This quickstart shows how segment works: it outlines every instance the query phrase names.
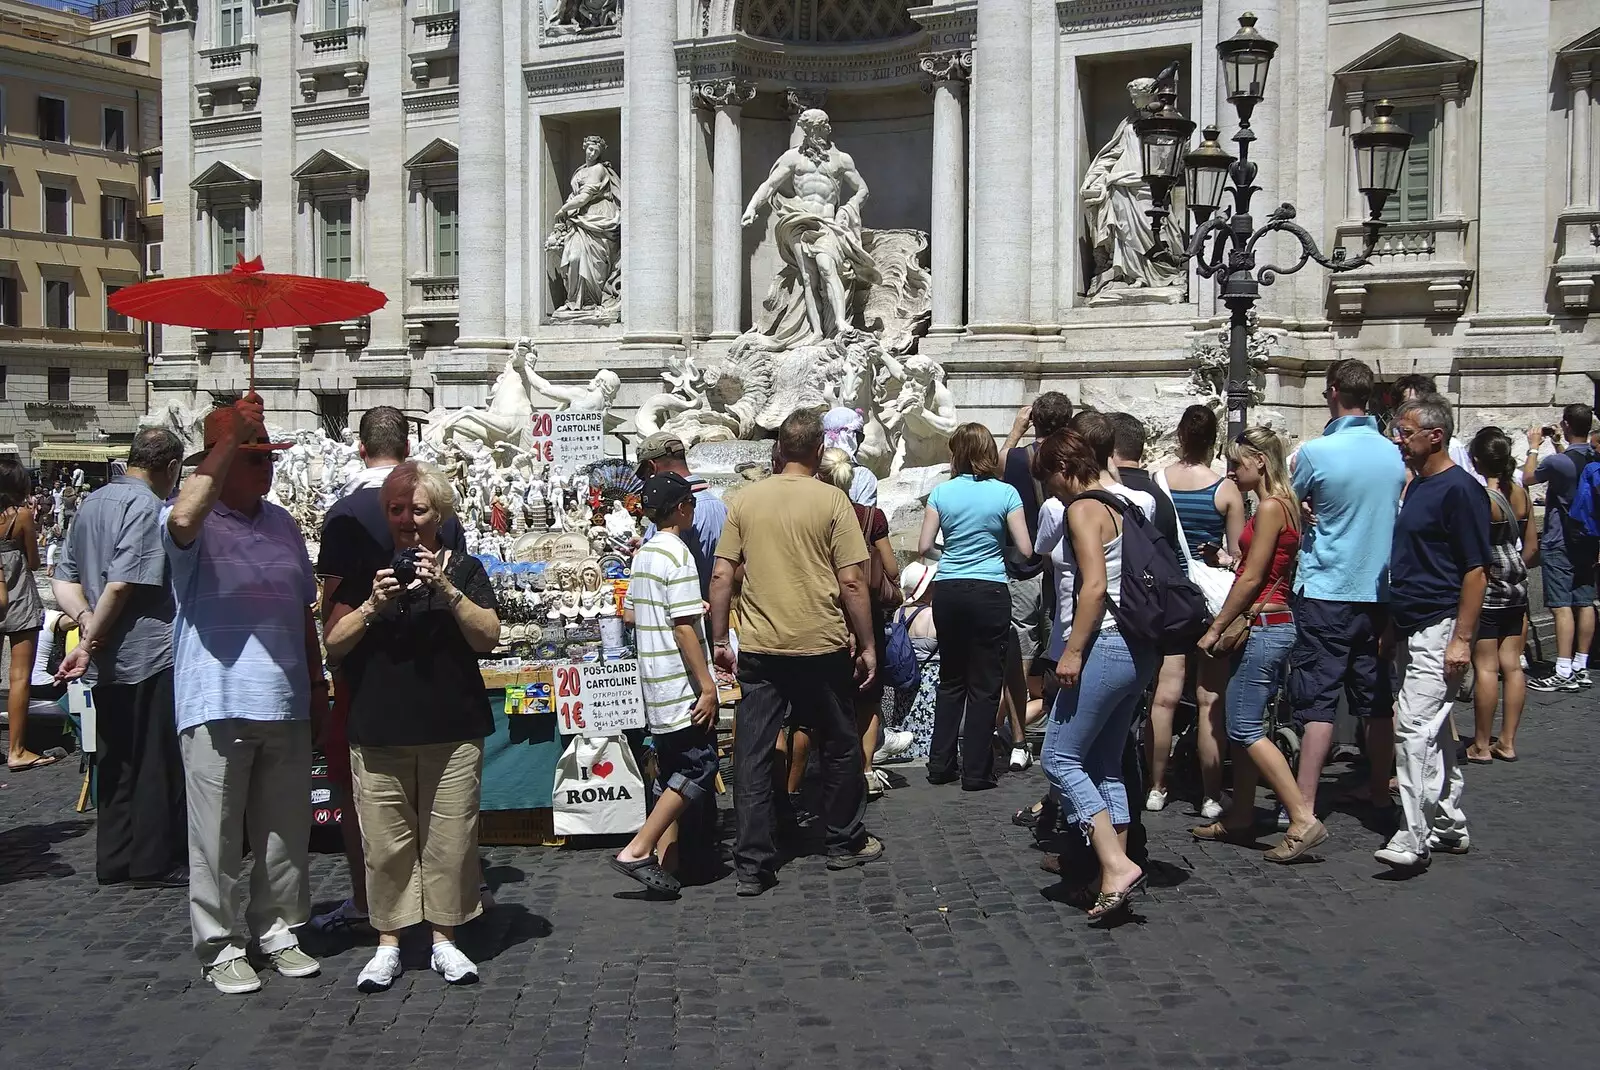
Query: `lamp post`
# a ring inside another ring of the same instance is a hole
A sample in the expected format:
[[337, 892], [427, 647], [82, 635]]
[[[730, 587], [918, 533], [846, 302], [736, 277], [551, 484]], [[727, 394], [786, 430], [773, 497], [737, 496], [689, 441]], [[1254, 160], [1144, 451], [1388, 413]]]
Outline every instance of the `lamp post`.
[[[1364, 242], [1360, 255], [1350, 259], [1341, 247], [1323, 255], [1312, 235], [1294, 221], [1297, 210], [1286, 201], [1271, 211], [1258, 229], [1249, 211], [1259, 167], [1249, 159], [1250, 144], [1257, 139], [1249, 123], [1255, 107], [1263, 101], [1267, 74], [1278, 45], [1255, 30], [1256, 16], [1247, 12], [1239, 18], [1240, 31], [1217, 45], [1229, 99], [1238, 114], [1239, 128], [1232, 140], [1238, 147], [1237, 159], [1219, 145], [1219, 127], [1207, 126], [1196, 149], [1183, 153], [1196, 126], [1175, 108], [1177, 64], [1170, 65], [1157, 77], [1156, 96], [1134, 127], [1140, 140], [1144, 178], [1151, 190], [1155, 244], [1149, 256], [1171, 263], [1192, 259], [1200, 276], [1219, 277], [1220, 295], [1230, 311], [1229, 366], [1226, 387], [1230, 441], [1245, 429], [1252, 385], [1248, 357], [1249, 312], [1259, 299], [1260, 289], [1280, 275], [1296, 273], [1311, 259], [1336, 273], [1367, 265], [1381, 230], [1383, 205], [1397, 190], [1411, 135], [1392, 121], [1393, 108], [1386, 100], [1374, 105], [1372, 121], [1353, 137], [1359, 187], [1367, 198], [1371, 217], [1363, 222]], [[1183, 180], [1188, 207], [1196, 226], [1185, 250], [1171, 251], [1163, 238], [1162, 222], [1170, 213], [1170, 190]], [[1255, 245], [1273, 232], [1289, 233], [1300, 242], [1300, 256], [1288, 267], [1270, 263], [1257, 267]], [[1222, 207], [1225, 192], [1232, 194], [1232, 209]]]

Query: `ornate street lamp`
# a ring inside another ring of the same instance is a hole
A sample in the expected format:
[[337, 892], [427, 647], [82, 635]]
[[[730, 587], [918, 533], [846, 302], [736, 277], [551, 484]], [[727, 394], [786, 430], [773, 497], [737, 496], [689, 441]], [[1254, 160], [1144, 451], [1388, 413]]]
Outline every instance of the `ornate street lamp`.
[[[1228, 97], [1238, 113], [1239, 129], [1232, 138], [1240, 152], [1236, 159], [1219, 145], [1219, 128], [1207, 126], [1199, 146], [1178, 158], [1195, 126], [1176, 110], [1176, 64], [1167, 67], [1157, 79], [1157, 98], [1134, 125], [1140, 139], [1144, 178], [1151, 188], [1155, 244], [1148, 255], [1167, 262], [1194, 260], [1197, 272], [1205, 278], [1220, 277], [1221, 298], [1230, 310], [1230, 361], [1226, 387], [1230, 440], [1245, 430], [1251, 390], [1251, 373], [1248, 363], [1249, 312], [1258, 300], [1261, 285], [1270, 285], [1278, 275], [1296, 273], [1311, 259], [1336, 273], [1367, 265], [1383, 224], [1380, 212], [1398, 188], [1411, 135], [1391, 121], [1393, 109], [1386, 100], [1375, 105], [1371, 123], [1351, 138], [1356, 155], [1358, 188], [1367, 196], [1371, 217], [1365, 221], [1362, 253], [1351, 259], [1341, 247], [1324, 256], [1312, 235], [1294, 221], [1297, 209], [1286, 201], [1273, 210], [1258, 229], [1249, 212], [1259, 166], [1249, 159], [1249, 145], [1257, 138], [1249, 124], [1254, 108], [1264, 99], [1266, 78], [1278, 45], [1257, 32], [1253, 13], [1240, 16], [1240, 31], [1217, 45]], [[1161, 224], [1170, 212], [1170, 190], [1180, 178], [1184, 179], [1188, 206], [1197, 224], [1185, 250], [1174, 252], [1166, 246]], [[1300, 257], [1287, 267], [1269, 263], [1257, 268], [1255, 246], [1273, 232], [1287, 232], [1300, 243]], [[1232, 209], [1223, 206], [1224, 193], [1232, 192]]]

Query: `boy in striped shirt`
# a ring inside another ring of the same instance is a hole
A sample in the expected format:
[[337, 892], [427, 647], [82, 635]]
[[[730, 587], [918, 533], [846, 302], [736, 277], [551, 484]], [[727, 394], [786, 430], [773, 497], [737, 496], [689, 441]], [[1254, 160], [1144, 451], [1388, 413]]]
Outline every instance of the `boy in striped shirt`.
[[634, 623], [647, 721], [656, 754], [655, 804], [637, 836], [610, 862], [613, 868], [659, 894], [675, 897], [681, 888], [673, 872], [679, 847], [677, 819], [691, 805], [715, 790], [718, 762], [715, 731], [719, 703], [706, 634], [698, 571], [682, 533], [692, 528], [696, 503], [691, 485], [681, 475], [667, 473], [650, 476], [640, 498], [645, 515], [657, 525], [657, 533], [636, 552], [624, 610]]

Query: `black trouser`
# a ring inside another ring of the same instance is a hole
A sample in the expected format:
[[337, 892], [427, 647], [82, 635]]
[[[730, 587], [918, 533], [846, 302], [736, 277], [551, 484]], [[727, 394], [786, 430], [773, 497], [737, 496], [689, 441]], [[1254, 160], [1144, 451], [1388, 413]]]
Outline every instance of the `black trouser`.
[[92, 689], [96, 713], [97, 880], [102, 883], [161, 878], [188, 861], [187, 817], [184, 774], [174, 716], [174, 670], [169, 667], [135, 684], [99, 684]]
[[734, 757], [737, 830], [734, 852], [735, 874], [740, 881], [758, 881], [773, 875], [777, 858], [774, 780], [774, 748], [786, 720], [810, 730], [820, 766], [822, 814], [827, 826], [826, 844], [830, 855], [850, 854], [864, 843], [865, 786], [862, 751], [855, 722], [852, 662], [847, 652], [819, 655], [783, 655], [740, 652], [737, 672], [742, 692], [737, 714]]
[[1004, 664], [1010, 633], [1010, 595], [1004, 582], [957, 579], [934, 582], [932, 608], [939, 639], [940, 677], [936, 710], [927, 768], [931, 777], [943, 777], [955, 773], [958, 734], [960, 741], [960, 771], [964, 787], [991, 786], [995, 781], [993, 741], [1004, 678]]

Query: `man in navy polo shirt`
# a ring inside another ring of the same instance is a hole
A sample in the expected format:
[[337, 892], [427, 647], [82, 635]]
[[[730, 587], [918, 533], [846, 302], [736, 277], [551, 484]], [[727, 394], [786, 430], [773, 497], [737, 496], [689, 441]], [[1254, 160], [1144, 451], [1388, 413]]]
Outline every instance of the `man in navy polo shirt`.
[[1468, 665], [1484, 594], [1490, 557], [1488, 497], [1473, 477], [1451, 460], [1448, 451], [1454, 425], [1448, 401], [1435, 394], [1401, 404], [1390, 431], [1412, 475], [1395, 527], [1390, 562], [1390, 609], [1395, 638], [1395, 674], [1399, 682], [1395, 711], [1396, 765], [1402, 812], [1401, 827], [1374, 858], [1397, 869], [1417, 870], [1427, 866], [1433, 851], [1464, 855], [1471, 843], [1460, 803], [1464, 782], [1449, 724], [1452, 698]]

